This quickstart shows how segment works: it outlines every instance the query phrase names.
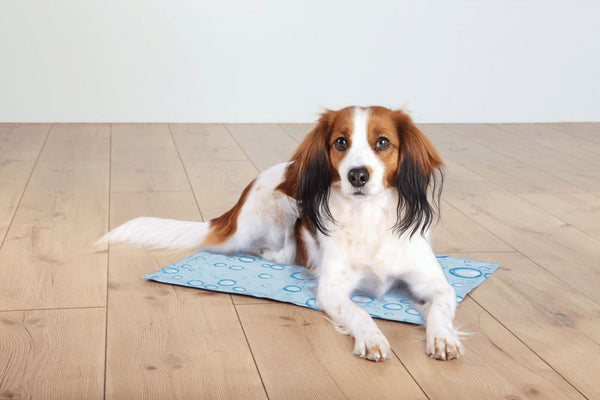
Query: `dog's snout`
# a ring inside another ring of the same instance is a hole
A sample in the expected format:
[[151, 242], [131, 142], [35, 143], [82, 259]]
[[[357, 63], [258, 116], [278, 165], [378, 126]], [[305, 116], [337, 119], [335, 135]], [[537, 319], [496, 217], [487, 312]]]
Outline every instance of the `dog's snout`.
[[357, 187], [361, 187], [365, 185], [368, 181], [370, 176], [368, 170], [363, 167], [355, 168], [351, 169], [348, 173], [348, 179], [352, 186]]

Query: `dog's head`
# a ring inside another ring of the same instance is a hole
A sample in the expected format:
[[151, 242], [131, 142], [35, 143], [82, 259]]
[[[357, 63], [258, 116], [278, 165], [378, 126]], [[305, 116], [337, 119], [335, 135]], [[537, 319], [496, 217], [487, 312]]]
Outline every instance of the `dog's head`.
[[[296, 196], [301, 201], [304, 221], [312, 229], [327, 233], [323, 218], [332, 219], [328, 204], [331, 185], [339, 185], [342, 194], [356, 200], [379, 195], [386, 190], [396, 190], [399, 196], [397, 223], [394, 228], [401, 233], [408, 231], [413, 234], [419, 230], [423, 231], [431, 224], [434, 214], [434, 204], [441, 190], [441, 158], [429, 139], [418, 129], [407, 114], [400, 110], [392, 110], [382, 107], [350, 107], [335, 111], [327, 111], [323, 113], [317, 125], [308, 135], [292, 158], [297, 181]], [[433, 202], [428, 198], [428, 190], [433, 181]], [[435, 180], [438, 171], [440, 180]]]

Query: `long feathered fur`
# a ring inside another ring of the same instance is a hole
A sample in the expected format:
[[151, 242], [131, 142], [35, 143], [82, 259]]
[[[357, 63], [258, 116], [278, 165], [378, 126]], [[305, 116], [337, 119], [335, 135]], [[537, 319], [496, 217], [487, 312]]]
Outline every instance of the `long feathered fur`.
[[117, 242], [133, 246], [136, 246], [148, 249], [160, 249], [169, 252], [192, 250], [199, 248], [206, 238], [210, 230], [210, 222], [203, 222], [181, 221], [177, 220], [148, 217], [141, 217], [129, 221], [106, 234], [96, 242], [96, 245], [100, 245]]

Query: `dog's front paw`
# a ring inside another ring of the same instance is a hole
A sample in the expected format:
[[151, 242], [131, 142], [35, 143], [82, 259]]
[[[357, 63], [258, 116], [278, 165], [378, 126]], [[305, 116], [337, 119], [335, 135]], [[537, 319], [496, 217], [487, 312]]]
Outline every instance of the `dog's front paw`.
[[445, 335], [432, 335], [427, 337], [427, 346], [426, 350], [428, 355], [432, 358], [440, 360], [450, 360], [458, 358], [464, 354], [464, 350], [462, 345], [455, 333], [449, 333]]
[[391, 347], [386, 337], [381, 332], [377, 331], [369, 334], [363, 335], [360, 337], [355, 338], [355, 344], [353, 354], [372, 361], [381, 361], [391, 358]]

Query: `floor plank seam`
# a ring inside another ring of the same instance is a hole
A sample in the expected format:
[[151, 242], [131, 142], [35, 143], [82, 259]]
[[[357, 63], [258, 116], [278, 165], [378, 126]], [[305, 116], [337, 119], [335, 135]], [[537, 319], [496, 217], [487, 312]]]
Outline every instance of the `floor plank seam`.
[[198, 199], [193, 189], [193, 186], [190, 179], [188, 169], [187, 169], [180, 152], [179, 147], [176, 141], [171, 128], [171, 124], [167, 124], [167, 128], [169, 132], [171, 139], [177, 153], [178, 157], [183, 169], [191, 192], [194, 198], [194, 200], [202, 221], [206, 221], [205, 220], [204, 216], [200, 207]]
[[248, 160], [254, 167], [257, 171], [261, 171], [260, 169], [255, 163], [246, 151], [240, 144], [232, 133], [228, 126], [228, 124], [225, 124], [224, 126], [230, 136], [236, 144], [238, 147], [244, 154]]
[[[104, 360], [103, 389], [103, 398], [106, 399], [107, 375], [108, 345], [108, 332], [109, 310], [108, 306], [109, 304], [109, 287], [110, 265], [110, 244], [107, 251], [106, 266], [106, 301], [105, 324]], [[109, 131], [109, 169], [108, 173], [109, 177], [108, 194], [108, 207], [107, 224], [106, 231], [110, 230], [111, 224], [111, 205], [112, 191], [111, 193], [112, 185], [112, 154], [113, 124], [110, 124]]]
[[567, 383], [582, 396], [587, 399], [589, 399], [586, 395], [579, 390], [573, 383], [557, 370], [539, 354], [524, 341], [520, 337], [497, 318], [481, 304], [475, 298], [471, 297], [471, 300], [474, 302], [494, 320], [499, 324], [517, 340], [536, 356], [539, 359]]
[[[525, 201], [534, 207], [538, 210], [552, 216], [560, 221], [567, 226], [572, 228], [596, 242], [600, 245], [600, 240], [592, 236], [585, 231], [575, 226], [564, 220], [559, 216], [554, 215], [545, 210], [540, 208], [537, 204], [526, 198], [521, 195], [517, 195], [521, 200]], [[569, 192], [575, 194], [579, 194], [583, 192]], [[583, 193], [588, 193], [593, 194], [593, 193], [586, 191]], [[558, 194], [564, 194], [564, 192]]]
[[398, 360], [408, 374], [415, 383], [419, 388], [425, 397], [429, 400], [431, 400], [430, 396], [429, 396], [421, 385], [402, 360], [398, 355], [396, 351], [392, 348], [392, 352]]
[[[500, 242], [504, 244], [513, 251], [508, 250], [502, 251], [492, 251], [489, 253], [499, 252], [497, 253], [504, 252], [518, 252], [518, 250], [508, 243], [499, 237], [493, 232], [480, 224], [470, 216], [446, 198], [444, 200], [452, 207], [466, 218], [479, 227], [483, 230], [489, 233], [489, 234]], [[441, 207], [439, 212], [442, 213]], [[484, 251], [480, 253], [485, 253]], [[478, 253], [480, 252], [475, 252]]]
[[252, 347], [249, 342], [249, 340], [240, 317], [235, 303], [231, 295], [229, 295], [231, 303], [235, 311], [238, 322], [241, 328], [254, 364], [258, 375], [261, 381], [261, 384], [265, 393], [266, 398], [269, 400], [270, 398], [259, 367], [254, 354]]
[[39, 150], [35, 161], [27, 178], [27, 180], [22, 190], [18, 201], [10, 218], [10, 220], [5, 232], [0, 243], [0, 248], [1, 250], [14, 222], [14, 219], [21, 205], [22, 200], [27, 189], [29, 185], [34, 172], [36, 169], [42, 153], [45, 147], [53, 127], [53, 123], [49, 127], [43, 142]]

